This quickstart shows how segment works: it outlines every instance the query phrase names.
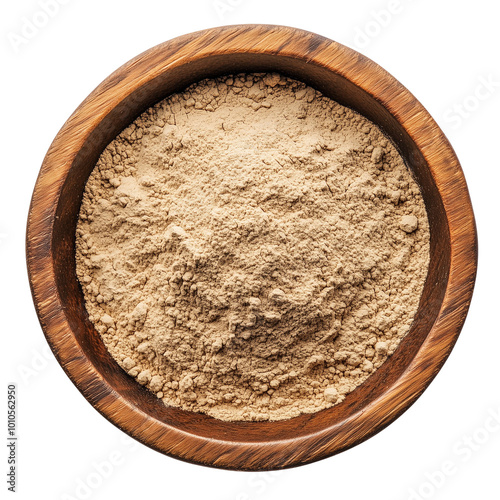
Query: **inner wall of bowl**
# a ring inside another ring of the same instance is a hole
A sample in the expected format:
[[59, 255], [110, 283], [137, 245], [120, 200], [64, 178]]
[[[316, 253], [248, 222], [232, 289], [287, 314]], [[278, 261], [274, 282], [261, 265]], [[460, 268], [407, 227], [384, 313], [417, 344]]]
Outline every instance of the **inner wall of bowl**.
[[[52, 243], [58, 290], [77, 341], [95, 367], [108, 382], [92, 393], [91, 401], [94, 405], [114, 390], [154, 418], [167, 424], [201, 436], [229, 441], [270, 441], [307, 435], [339, 423], [379, 396], [399, 377], [416, 354], [437, 316], [444, 294], [449, 273], [450, 251], [449, 229], [441, 199], [425, 160], [413, 141], [395, 118], [374, 98], [344, 78], [323, 67], [317, 66], [300, 59], [264, 54], [226, 54], [209, 57], [174, 68], [145, 84], [115, 107], [91, 134], [75, 159], [62, 190], [57, 210]], [[75, 230], [85, 184], [95, 164], [105, 147], [142, 112], [155, 103], [193, 83], [208, 77], [247, 72], [272, 72], [278, 72], [304, 82], [320, 91], [327, 96], [365, 116], [381, 128], [395, 143], [421, 188], [429, 217], [431, 237], [431, 257], [429, 271], [417, 315], [410, 331], [391, 358], [340, 404], [329, 409], [279, 422], [223, 422], [208, 416], [165, 407], [162, 402], [123, 371], [108, 353], [99, 335], [88, 318], [84, 305], [83, 294], [77, 281], [75, 269]]]

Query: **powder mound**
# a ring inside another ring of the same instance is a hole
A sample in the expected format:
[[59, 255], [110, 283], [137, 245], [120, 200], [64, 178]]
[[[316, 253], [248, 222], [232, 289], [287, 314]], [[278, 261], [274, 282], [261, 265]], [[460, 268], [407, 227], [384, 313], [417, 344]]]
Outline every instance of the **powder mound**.
[[341, 402], [392, 354], [412, 324], [426, 277], [429, 258], [429, 226], [420, 191], [396, 149], [371, 122], [302, 83], [276, 74], [243, 74], [202, 81], [148, 109], [105, 148], [86, 186], [77, 229], [76, 253], [77, 273], [84, 293], [87, 311], [112, 356], [123, 369], [167, 404], [203, 413], [225, 420], [277, 420], [320, 410]]

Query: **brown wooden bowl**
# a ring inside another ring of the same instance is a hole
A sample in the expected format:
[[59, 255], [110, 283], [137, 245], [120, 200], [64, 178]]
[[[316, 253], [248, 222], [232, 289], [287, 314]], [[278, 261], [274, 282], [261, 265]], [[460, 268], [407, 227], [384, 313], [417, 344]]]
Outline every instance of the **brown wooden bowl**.
[[[456, 155], [440, 128], [413, 95], [381, 67], [353, 50], [318, 35], [289, 27], [262, 25], [239, 25], [211, 29], [182, 36], [150, 49], [121, 67], [94, 90], [62, 127], [46, 155], [33, 194], [27, 228], [27, 263], [34, 302], [46, 338], [63, 369], [90, 403], [111, 422], [141, 442], [165, 454], [199, 464], [239, 470], [269, 470], [295, 466], [325, 458], [366, 440], [400, 416], [422, 393], [445, 362], [462, 328], [473, 291], [477, 262], [477, 245], [475, 223], [466, 183]], [[205, 415], [168, 407], [124, 372], [111, 357], [87, 315], [75, 271], [75, 230], [85, 183], [104, 147], [142, 112], [155, 103], [201, 79], [231, 73], [276, 71], [307, 83], [342, 104], [357, 111], [379, 126], [396, 144], [421, 187], [430, 222], [431, 240], [430, 267], [418, 311], [410, 331], [391, 357], [340, 404], [329, 409], [279, 422], [224, 422]]]

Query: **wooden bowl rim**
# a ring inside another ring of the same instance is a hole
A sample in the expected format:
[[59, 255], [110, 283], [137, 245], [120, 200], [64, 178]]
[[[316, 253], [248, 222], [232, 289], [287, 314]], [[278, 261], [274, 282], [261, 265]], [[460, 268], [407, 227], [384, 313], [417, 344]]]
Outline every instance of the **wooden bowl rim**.
[[[149, 49], [121, 67], [100, 84], [81, 104], [62, 127], [49, 149], [42, 165], [34, 190], [29, 212], [27, 230], [27, 262], [30, 284], [37, 313], [47, 340], [63, 369], [89, 402], [106, 418], [133, 437], [162, 453], [194, 463], [238, 470], [269, 470], [300, 465], [327, 457], [358, 444], [381, 430], [398, 417], [418, 398], [435, 376], [450, 353], [464, 323], [472, 295], [477, 267], [477, 237], [473, 212], [465, 179], [458, 160], [446, 137], [427, 111], [403, 85], [371, 60], [351, 49], [319, 35], [292, 27], [269, 25], [235, 25], [208, 29], [178, 37]], [[66, 317], [57, 288], [51, 254], [52, 228], [61, 189], [75, 157], [90, 133], [120, 100], [165, 71], [201, 58], [231, 53], [251, 53], [272, 54], [305, 60], [310, 64], [321, 66], [342, 76], [359, 87], [389, 110], [416, 144], [426, 161], [441, 196], [449, 226], [451, 247], [450, 270], [445, 294], [436, 321], [416, 355], [399, 379], [380, 396], [344, 422], [349, 430], [339, 438], [338, 425], [327, 427], [321, 431], [293, 439], [257, 442], [236, 442], [202, 438], [156, 420], [111, 389], [77, 342]], [[130, 426], [131, 417], [143, 416], [143, 425]], [[91, 396], [102, 389], [106, 391], [107, 397], [97, 400]], [[368, 88], [369, 76], [378, 80], [378, 86]], [[90, 111], [91, 116], [83, 125], [81, 117]], [[82, 374], [94, 381], [90, 384], [82, 382]], [[373, 429], [369, 419], [376, 416], [377, 425]], [[139, 66], [148, 72], [136, 71]], [[166, 56], [155, 58], [160, 52]]]

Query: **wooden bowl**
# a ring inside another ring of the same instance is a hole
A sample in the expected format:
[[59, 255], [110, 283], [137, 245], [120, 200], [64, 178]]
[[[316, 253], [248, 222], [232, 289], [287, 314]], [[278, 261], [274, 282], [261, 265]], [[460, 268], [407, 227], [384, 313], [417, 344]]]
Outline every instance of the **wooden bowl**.
[[[381, 67], [353, 50], [318, 35], [289, 27], [262, 25], [240, 25], [210, 29], [176, 38], [146, 51], [117, 70], [93, 91], [62, 127], [46, 155], [33, 194], [27, 228], [27, 263], [34, 302], [44, 333], [61, 366], [88, 401], [111, 422], [136, 439], [162, 453], [194, 463], [239, 470], [270, 470], [300, 465], [336, 454], [369, 438], [401, 415], [423, 392], [445, 362], [462, 328], [472, 295], [477, 263], [477, 248], [475, 222], [464, 176], [454, 151], [436, 123], [411, 93]], [[338, 406], [278, 422], [224, 422], [205, 415], [168, 407], [123, 371], [108, 353], [100, 337], [89, 320], [75, 272], [75, 230], [85, 183], [104, 147], [149, 106], [203, 78], [233, 73], [273, 71], [281, 73], [306, 83], [373, 121], [395, 142], [421, 187], [430, 223], [431, 260], [428, 276], [413, 326], [394, 354], [371, 376]]]

